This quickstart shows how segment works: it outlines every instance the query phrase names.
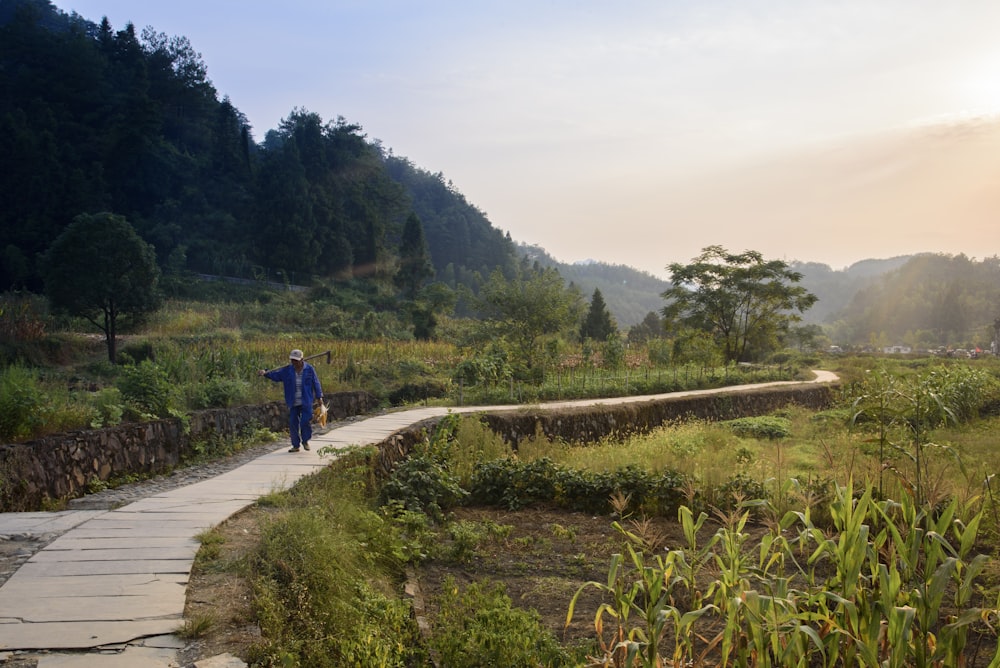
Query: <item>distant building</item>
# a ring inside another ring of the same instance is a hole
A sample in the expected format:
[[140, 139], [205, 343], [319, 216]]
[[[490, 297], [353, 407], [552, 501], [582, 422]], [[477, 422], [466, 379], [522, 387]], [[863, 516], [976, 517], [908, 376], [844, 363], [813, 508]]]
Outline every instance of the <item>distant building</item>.
[[882, 352], [886, 354], [908, 354], [912, 352], [912, 348], [910, 346], [902, 345], [896, 345], [892, 346], [888, 346], [884, 347]]

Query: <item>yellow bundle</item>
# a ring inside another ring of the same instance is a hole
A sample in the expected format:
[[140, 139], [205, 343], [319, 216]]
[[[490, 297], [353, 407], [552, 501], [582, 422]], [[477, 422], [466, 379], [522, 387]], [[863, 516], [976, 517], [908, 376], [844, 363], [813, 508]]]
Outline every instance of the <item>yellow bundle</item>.
[[326, 426], [327, 421], [328, 407], [323, 401], [319, 401], [315, 407], [313, 413], [313, 420], [318, 426], [322, 427]]

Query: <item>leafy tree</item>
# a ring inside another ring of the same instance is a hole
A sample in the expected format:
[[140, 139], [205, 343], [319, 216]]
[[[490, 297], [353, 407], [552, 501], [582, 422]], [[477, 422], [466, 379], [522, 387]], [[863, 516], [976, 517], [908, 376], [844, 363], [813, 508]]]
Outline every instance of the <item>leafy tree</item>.
[[606, 368], [613, 369], [618, 369], [624, 366], [626, 361], [626, 347], [624, 342], [620, 336], [616, 332], [609, 335], [603, 343], [602, 350], [603, 363]]
[[457, 299], [455, 292], [443, 283], [435, 282], [421, 289], [414, 301], [410, 302], [410, 313], [414, 328], [413, 333], [415, 338], [419, 340], [432, 340], [436, 334], [437, 320], [438, 315], [453, 310]]
[[829, 340], [824, 336], [822, 327], [815, 324], [807, 324], [790, 327], [785, 338], [790, 347], [795, 347], [798, 351], [803, 352], [824, 348], [829, 345]]
[[618, 328], [606, 305], [600, 290], [595, 288], [591, 301], [590, 307], [581, 325], [580, 334], [581, 339], [589, 338], [598, 341], [605, 341], [613, 334], [617, 334]]
[[498, 334], [510, 341], [521, 360], [528, 368], [532, 368], [538, 360], [541, 339], [547, 334], [554, 334], [576, 322], [580, 311], [580, 294], [567, 287], [558, 272], [552, 269], [536, 269], [523, 270], [514, 278], [508, 281], [498, 269], [494, 271], [480, 293], [480, 306], [486, 316], [488, 325]]
[[709, 333], [720, 348], [726, 362], [743, 361], [760, 356], [776, 347], [778, 336], [786, 331], [790, 324], [800, 320], [798, 313], [805, 311], [816, 301], [816, 297], [797, 284], [802, 275], [789, 269], [785, 262], [778, 260], [765, 260], [757, 250], [734, 254], [717, 245], [706, 247], [691, 264], [674, 263], [669, 265], [672, 287], [662, 294], [667, 303], [662, 312], [671, 328], [687, 327]]
[[673, 340], [673, 348], [670, 355], [670, 359], [679, 364], [694, 364], [704, 368], [715, 367], [722, 362], [720, 349], [709, 332], [687, 328], [683, 328], [677, 332]]
[[395, 277], [395, 283], [406, 299], [413, 300], [425, 281], [434, 276], [434, 269], [431, 263], [421, 221], [416, 214], [412, 213], [406, 219], [399, 248], [399, 265]]
[[639, 324], [637, 324], [630, 328], [628, 332], [628, 342], [640, 344], [653, 339], [661, 338], [665, 335], [663, 321], [656, 312], [650, 311]]
[[114, 364], [117, 358], [116, 337], [119, 318], [123, 316], [139, 316], [156, 310], [160, 304], [157, 284], [160, 274], [152, 246], [143, 241], [124, 217], [108, 213], [84, 214], [77, 217], [52, 244], [45, 256], [45, 291], [53, 307], [91, 322], [105, 334], [109, 360]]

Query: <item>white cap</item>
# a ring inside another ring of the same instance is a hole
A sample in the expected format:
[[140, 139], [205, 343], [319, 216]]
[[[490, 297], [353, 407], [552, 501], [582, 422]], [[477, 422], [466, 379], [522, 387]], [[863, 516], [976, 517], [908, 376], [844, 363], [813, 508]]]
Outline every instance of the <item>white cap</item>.
[[295, 360], [302, 361], [304, 356], [302, 351], [298, 349], [293, 349], [289, 356], [290, 360]]

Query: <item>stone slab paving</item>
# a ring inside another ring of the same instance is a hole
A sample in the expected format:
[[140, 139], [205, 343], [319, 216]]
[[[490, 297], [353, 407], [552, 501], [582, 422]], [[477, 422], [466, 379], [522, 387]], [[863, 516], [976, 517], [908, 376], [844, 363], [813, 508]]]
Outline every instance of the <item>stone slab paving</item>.
[[[259, 496], [287, 488], [302, 477], [328, 464], [319, 450], [380, 442], [395, 432], [423, 420], [447, 414], [520, 409], [515, 406], [451, 408], [428, 407], [390, 413], [347, 424], [313, 435], [313, 450], [287, 453], [287, 444], [218, 477], [160, 493], [113, 510], [75, 510], [52, 513], [0, 513], [0, 535], [50, 533], [60, 535], [21, 566], [0, 589], [0, 655], [13, 650], [92, 650], [85, 654], [40, 654], [38, 668], [85, 668], [91, 666], [174, 667], [178, 640], [172, 633], [182, 625], [186, 583], [198, 548], [197, 536], [253, 503]], [[666, 395], [546, 403], [545, 408], [614, 404], [707, 393], [696, 391]], [[836, 382], [835, 374], [817, 371], [816, 383]], [[759, 383], [742, 389], [794, 383]], [[150, 643], [150, 638], [168, 638], [164, 643]]]

